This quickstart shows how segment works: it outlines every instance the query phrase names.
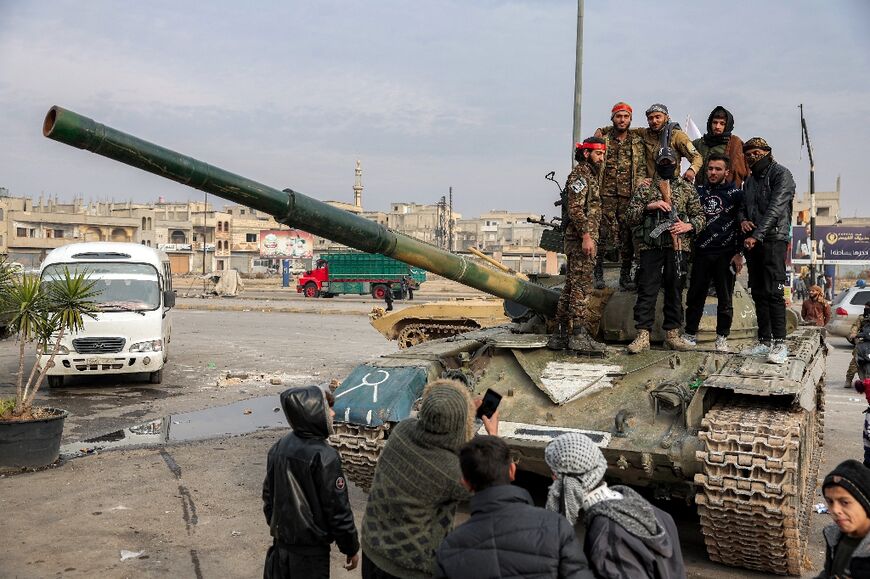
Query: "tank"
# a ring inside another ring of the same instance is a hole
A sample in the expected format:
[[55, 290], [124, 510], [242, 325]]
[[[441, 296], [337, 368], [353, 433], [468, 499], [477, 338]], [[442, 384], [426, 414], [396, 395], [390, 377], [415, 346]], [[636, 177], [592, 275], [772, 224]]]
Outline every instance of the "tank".
[[[816, 487], [823, 441], [825, 353], [819, 327], [796, 327], [791, 317], [788, 362], [780, 366], [736, 353], [715, 351], [710, 337], [691, 352], [672, 352], [655, 344], [650, 351], [629, 356], [624, 344], [634, 336], [631, 311], [635, 295], [608, 288], [596, 293], [595, 335], [608, 341], [604, 357], [593, 358], [544, 348], [562, 280], [559, 276], [538, 276], [527, 281], [442, 250], [292, 191], [275, 189], [139, 139], [55, 106], [45, 118], [44, 135], [273, 215], [278, 221], [363, 251], [381, 253], [502, 298], [512, 323], [420, 343], [357, 366], [335, 390], [336, 434], [331, 441], [340, 450], [348, 476], [364, 490], [369, 485], [379, 453], [396, 422], [415, 414], [426, 382], [444, 377], [460, 380], [477, 396], [491, 388], [502, 394], [500, 435], [509, 443], [521, 470], [549, 476], [542, 452], [552, 438], [566, 432], [583, 432], [600, 446], [608, 462], [607, 479], [645, 489], [654, 497], [680, 499], [695, 503], [710, 559], [724, 564], [780, 574], [799, 575], [806, 558], [810, 511]], [[732, 348], [755, 333], [754, 307], [747, 293], [738, 287]], [[661, 338], [659, 310], [656, 337]]]

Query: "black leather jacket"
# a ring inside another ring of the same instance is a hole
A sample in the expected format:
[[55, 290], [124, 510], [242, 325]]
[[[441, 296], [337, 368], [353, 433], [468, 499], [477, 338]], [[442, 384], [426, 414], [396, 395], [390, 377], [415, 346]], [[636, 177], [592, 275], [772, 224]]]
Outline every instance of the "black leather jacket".
[[793, 200], [796, 187], [791, 171], [771, 159], [769, 166], [757, 175], [753, 173], [748, 176], [743, 185], [744, 192], [743, 201], [739, 215], [739, 221], [748, 220], [756, 225], [756, 229], [748, 234], [759, 242], [770, 241], [785, 241], [789, 240]]
[[344, 555], [353, 556], [359, 549], [359, 542], [349, 501], [346, 482], [337, 451], [327, 444], [326, 439], [332, 431], [331, 418], [323, 391], [317, 386], [288, 389], [280, 395], [282, 408], [293, 431], [285, 436], [271, 448], [268, 454], [267, 473], [263, 486], [264, 513], [271, 532], [279, 547], [296, 552], [327, 552], [333, 540]]

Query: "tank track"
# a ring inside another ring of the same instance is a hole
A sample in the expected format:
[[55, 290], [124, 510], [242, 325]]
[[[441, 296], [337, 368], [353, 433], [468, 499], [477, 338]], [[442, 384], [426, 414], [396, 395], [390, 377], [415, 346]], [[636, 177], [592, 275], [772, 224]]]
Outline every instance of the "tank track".
[[771, 401], [752, 400], [717, 403], [701, 421], [706, 430], [698, 433], [705, 449], [695, 454], [702, 466], [702, 473], [696, 474], [694, 481], [698, 488], [696, 499], [702, 530], [710, 559], [724, 564], [779, 574], [800, 575], [803, 566], [809, 562], [807, 554], [810, 508], [817, 481], [821, 452], [820, 422], [822, 418], [821, 412], [808, 412], [799, 408], [778, 408]]
[[440, 324], [430, 323], [418, 323], [405, 325], [398, 334], [397, 339], [399, 348], [404, 349], [431, 340], [449, 337], [465, 332], [476, 329], [480, 326], [471, 323], [458, 322], [454, 323], [444, 323]]
[[369, 427], [353, 424], [334, 422], [334, 434], [329, 438], [329, 442], [341, 455], [343, 469], [346, 476], [366, 493], [370, 490], [378, 458], [385, 444], [387, 427]]

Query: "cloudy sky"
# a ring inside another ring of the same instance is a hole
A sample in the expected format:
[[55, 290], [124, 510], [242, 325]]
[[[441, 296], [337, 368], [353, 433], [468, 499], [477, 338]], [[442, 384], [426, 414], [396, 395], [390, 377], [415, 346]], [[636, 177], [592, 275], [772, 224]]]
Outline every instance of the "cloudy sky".
[[[290, 187], [320, 199], [352, 200], [354, 160], [363, 160], [366, 209], [385, 209], [391, 201], [434, 202], [452, 186], [457, 210], [468, 216], [494, 208], [552, 213], [555, 190], [542, 176], [552, 169], [563, 179], [570, 167], [577, 0], [478, 1], [380, 0], [354, 1], [196, 2], [26, 1], [0, 0], [0, 185], [15, 194], [142, 201], [200, 199], [200, 193], [41, 137], [41, 119], [54, 103], [133, 134], [279, 188]], [[870, 215], [870, 199], [865, 172], [870, 111], [870, 2], [795, 0], [700, 2], [587, 0], [585, 11], [583, 134], [608, 123], [611, 104], [624, 99], [635, 107], [635, 125], [644, 123], [642, 112], [651, 102], [666, 102], [678, 123], [691, 115], [702, 129], [710, 110], [721, 103], [736, 116], [735, 133], [745, 139], [758, 134], [767, 138], [777, 159], [794, 171], [800, 195], [808, 186], [808, 160], [801, 148], [798, 103], [804, 103], [815, 154], [817, 190], [831, 190], [842, 175], [842, 216]]]

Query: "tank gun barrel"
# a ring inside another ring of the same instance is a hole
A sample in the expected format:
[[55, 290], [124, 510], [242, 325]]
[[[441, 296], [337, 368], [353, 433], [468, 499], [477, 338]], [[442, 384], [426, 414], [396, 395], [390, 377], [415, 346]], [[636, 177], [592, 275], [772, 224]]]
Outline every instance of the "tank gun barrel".
[[472, 260], [435, 247], [366, 219], [289, 189], [282, 191], [133, 136], [61, 107], [54, 106], [47, 113], [43, 126], [44, 136], [71, 146], [86, 150], [194, 188], [272, 215], [279, 222], [365, 252], [382, 254], [496, 296], [519, 303], [545, 315], [554, 315], [558, 299], [558, 292], [476, 263]]

